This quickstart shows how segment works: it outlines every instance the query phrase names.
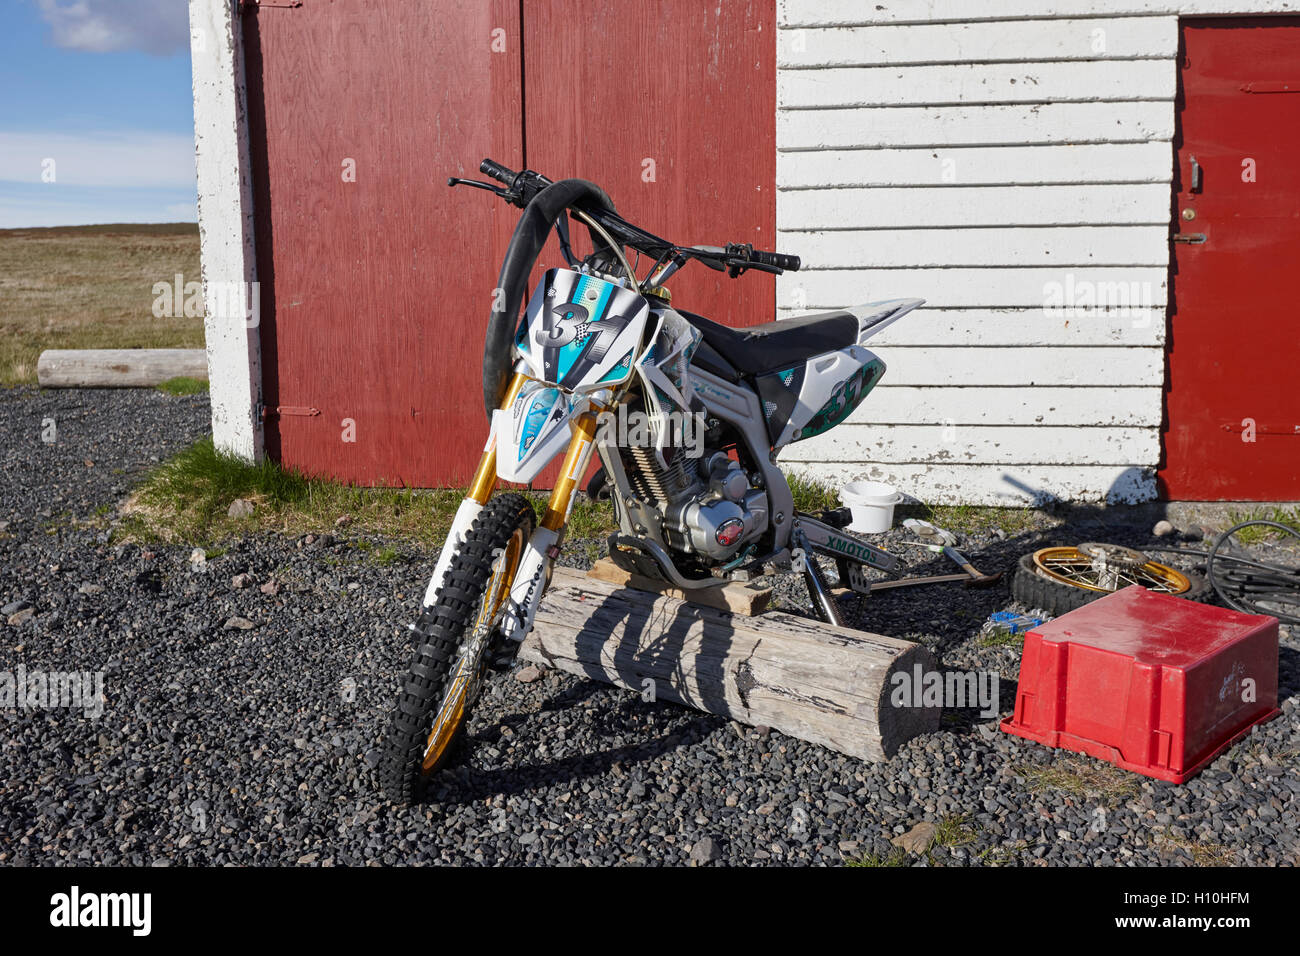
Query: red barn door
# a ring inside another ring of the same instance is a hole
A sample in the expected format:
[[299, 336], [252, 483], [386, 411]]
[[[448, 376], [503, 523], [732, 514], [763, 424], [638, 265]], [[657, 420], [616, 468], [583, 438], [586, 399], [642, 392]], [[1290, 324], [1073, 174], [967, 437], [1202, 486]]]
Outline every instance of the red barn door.
[[[268, 453], [286, 465], [363, 484], [456, 485], [467, 483], [482, 449], [487, 426], [481, 403], [481, 357], [485, 326], [502, 256], [519, 212], [482, 192], [445, 187], [447, 175], [474, 177], [483, 156], [557, 177], [582, 176], [602, 185], [631, 220], [680, 243], [736, 242], [772, 249], [775, 236], [775, 0], [706, 5], [690, 0], [615, 0], [598, 4], [564, 0], [387, 0], [307, 3], [297, 7], [246, 4], [243, 31], [248, 75]], [[757, 272], [736, 280], [690, 266], [672, 284], [676, 304], [732, 324], [754, 324], [774, 317], [774, 280]]]
[[[522, 27], [525, 45], [524, 84], [527, 159], [530, 166], [554, 178], [581, 177], [602, 185], [624, 217], [661, 237], [683, 244], [751, 243], [761, 249], [775, 249], [775, 0], [730, 0], [726, 4], [684, 0], [616, 0], [578, 5], [570, 0], [523, 0]], [[692, 262], [669, 283], [675, 306], [733, 325], [750, 325], [775, 319], [775, 278], [755, 271], [735, 280]], [[556, 251], [547, 265], [563, 265]]]
[[305, 3], [299, 7], [246, 6], [244, 15], [260, 292], [267, 454], [286, 465], [362, 484], [430, 486], [467, 483], [486, 438], [480, 367], [485, 325], [502, 255], [518, 215], [486, 193], [445, 186], [448, 175], [478, 176], [478, 163], [485, 155], [516, 163], [522, 158], [517, 0], [445, 0], [389, 3]]
[[1292, 18], [1193, 19], [1183, 24], [1175, 214], [1174, 268], [1166, 404], [1165, 463], [1159, 474], [1167, 498], [1194, 500], [1288, 500], [1300, 498], [1300, 332], [1297, 325], [1295, 274], [1300, 258], [1300, 24]]

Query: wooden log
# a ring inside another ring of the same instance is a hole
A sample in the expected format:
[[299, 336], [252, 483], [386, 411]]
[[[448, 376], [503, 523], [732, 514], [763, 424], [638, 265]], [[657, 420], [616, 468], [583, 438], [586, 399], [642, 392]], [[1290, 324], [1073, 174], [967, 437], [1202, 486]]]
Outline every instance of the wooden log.
[[717, 586], [686, 591], [675, 588], [668, 584], [630, 572], [618, 566], [610, 558], [606, 557], [598, 560], [588, 572], [589, 576], [617, 586], [664, 595], [688, 602], [748, 616], [760, 614], [769, 607], [772, 589], [749, 586], [736, 582], [721, 583]]
[[185, 377], [208, 380], [207, 352], [203, 349], [89, 349], [85, 350], [46, 350], [39, 356], [37, 368], [39, 384], [43, 387], [152, 387], [175, 377]]
[[887, 760], [911, 737], [938, 729], [940, 708], [892, 705], [895, 674], [912, 681], [916, 669], [935, 670], [933, 655], [922, 645], [777, 612], [748, 617], [663, 596], [619, 587], [572, 570], [557, 568], [530, 634], [519, 651], [523, 659], [615, 685], [756, 726], [764, 725], [860, 759]]

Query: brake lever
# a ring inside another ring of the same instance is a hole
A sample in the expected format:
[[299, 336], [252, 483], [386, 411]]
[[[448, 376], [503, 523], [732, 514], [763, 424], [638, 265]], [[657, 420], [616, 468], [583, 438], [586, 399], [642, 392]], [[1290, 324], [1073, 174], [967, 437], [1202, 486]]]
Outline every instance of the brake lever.
[[455, 177], [449, 177], [446, 184], [450, 187], [465, 185], [490, 191], [502, 198], [507, 198], [507, 190], [501, 188], [491, 183], [486, 182]]

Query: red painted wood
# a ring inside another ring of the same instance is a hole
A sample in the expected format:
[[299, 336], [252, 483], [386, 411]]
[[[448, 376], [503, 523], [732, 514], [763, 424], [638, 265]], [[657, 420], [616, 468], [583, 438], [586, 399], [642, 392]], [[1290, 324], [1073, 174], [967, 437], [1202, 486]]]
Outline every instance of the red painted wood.
[[[523, 159], [519, 101], [520, 50], [517, 0], [423, 0], [419, 3], [308, 3], [296, 8], [248, 8], [244, 15], [261, 299], [265, 405], [317, 407], [319, 416], [270, 415], [267, 422], [267, 452], [287, 465], [357, 483], [418, 486], [467, 483], [484, 444], [487, 425], [481, 402], [480, 359], [491, 294], [516, 215], [486, 193], [446, 187], [447, 175], [474, 176], [484, 155], [517, 164]], [[355, 160], [356, 182], [343, 181], [343, 160]], [[495, 29], [504, 30], [505, 52], [492, 52]], [[345, 420], [355, 422], [355, 441], [349, 442]]]
[[[415, 4], [392, 1], [363, 4], [308, 3], [296, 8], [251, 8], [244, 14], [261, 301], [265, 405], [320, 408], [320, 416], [269, 416], [267, 452], [288, 466], [364, 484], [455, 485], [468, 481], [486, 438], [480, 371], [484, 330], [498, 269], [519, 212], [480, 192], [445, 188], [446, 175], [475, 176], [482, 157], [560, 177], [580, 175], [602, 184], [631, 220], [678, 242], [716, 244], [734, 240], [772, 249], [775, 235], [775, 1], [761, 0], [719, 6], [679, 0], [593, 4], [507, 0], [439, 0]], [[757, 272], [734, 281], [695, 265], [672, 283], [676, 304], [732, 324], [752, 324], [773, 318], [774, 280]], [[356, 160], [356, 183], [342, 181], [343, 159]], [[493, 30], [505, 30], [505, 52], [493, 52]], [[642, 179], [645, 158], [655, 160], [654, 182]], [[355, 421], [355, 442], [347, 442], [345, 420]]]
[[[602, 185], [625, 218], [679, 245], [749, 242], [762, 249], [775, 249], [775, 0], [729, 0], [726, 4], [684, 0], [611, 0], [578, 5], [569, 0], [524, 0], [526, 149], [529, 166], [554, 178], [582, 177]], [[730, 325], [750, 325], [775, 319], [775, 279], [755, 272], [735, 280], [692, 263], [669, 282], [674, 305]], [[556, 250], [546, 265], [563, 265]], [[649, 181], [647, 160], [653, 161], [653, 181]]]
[[[1189, 20], [1183, 24], [1174, 229], [1183, 234], [1205, 234], [1205, 244], [1175, 243], [1166, 404], [1165, 463], [1158, 474], [1166, 497], [1193, 500], [1287, 500], [1300, 498], [1300, 389], [1296, 388], [1300, 343], [1295, 324], [1294, 275], [1300, 255], [1300, 93], [1280, 89], [1300, 90], [1300, 23], [1290, 17]], [[1192, 192], [1191, 157], [1204, 169], [1201, 192]], [[1254, 159], [1255, 182], [1245, 181], [1243, 162]], [[1255, 441], [1243, 441], [1243, 430], [1253, 426]], [[1184, 219], [1185, 210], [1194, 210], [1195, 219]]]

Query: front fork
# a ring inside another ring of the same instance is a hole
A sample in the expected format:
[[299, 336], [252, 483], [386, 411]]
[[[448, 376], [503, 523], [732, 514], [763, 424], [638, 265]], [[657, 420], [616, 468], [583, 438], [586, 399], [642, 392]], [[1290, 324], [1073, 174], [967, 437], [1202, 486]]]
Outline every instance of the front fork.
[[[591, 460], [595, 447], [598, 411], [589, 409], [574, 417], [570, 424], [572, 436], [559, 476], [538, 526], [527, 544], [512, 582], [507, 613], [500, 627], [504, 635], [521, 642], [530, 630], [554, 560], [559, 555], [559, 542], [570, 515], [575, 491]], [[424, 597], [425, 607], [436, 602], [442, 579], [455, 552], [497, 486], [495, 432], [490, 435], [466, 498], [461, 502]], [[509, 408], [528, 378], [516, 372], [500, 407]]]

